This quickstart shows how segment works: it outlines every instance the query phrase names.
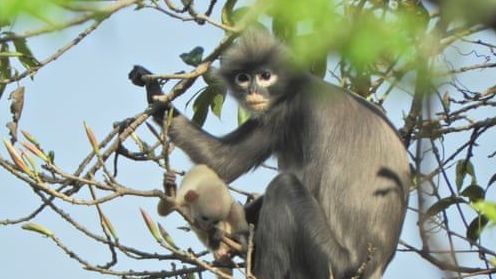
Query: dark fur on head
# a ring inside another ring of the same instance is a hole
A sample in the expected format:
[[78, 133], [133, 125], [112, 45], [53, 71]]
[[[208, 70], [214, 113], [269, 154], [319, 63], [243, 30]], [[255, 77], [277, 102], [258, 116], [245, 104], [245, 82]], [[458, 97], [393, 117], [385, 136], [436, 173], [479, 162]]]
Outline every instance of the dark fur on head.
[[219, 72], [224, 79], [228, 79], [238, 72], [256, 68], [265, 65], [281, 66], [289, 64], [289, 52], [280, 42], [269, 33], [261, 29], [251, 28], [243, 32], [241, 36], [234, 45], [224, 52], [220, 59], [221, 63], [221, 68]]

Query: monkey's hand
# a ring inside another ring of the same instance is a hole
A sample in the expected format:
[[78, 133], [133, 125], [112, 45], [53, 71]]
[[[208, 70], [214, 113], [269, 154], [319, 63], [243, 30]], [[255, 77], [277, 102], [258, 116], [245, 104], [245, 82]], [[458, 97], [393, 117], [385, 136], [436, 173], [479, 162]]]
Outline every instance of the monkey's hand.
[[141, 86], [141, 87], [145, 86], [147, 94], [147, 100], [150, 105], [154, 102], [154, 96], [158, 96], [163, 95], [159, 81], [155, 79], [152, 80], [148, 79], [144, 79], [144, 75], [150, 75], [153, 73], [141, 66], [135, 65], [131, 71], [128, 75], [128, 77], [134, 85]]
[[209, 247], [210, 245], [213, 249], [217, 249], [225, 236], [225, 233], [221, 230], [215, 227], [213, 227], [207, 231], [208, 237]]
[[[141, 87], [145, 86], [147, 95], [147, 100], [148, 104], [152, 104], [155, 102], [154, 97], [163, 95], [162, 91], [161, 86], [158, 80], [154, 79], [144, 79], [144, 75], [150, 75], [153, 73], [141, 66], [135, 65], [131, 71], [128, 75], [128, 77], [134, 85], [141, 86]], [[179, 113], [172, 105], [168, 104], [161, 104], [162, 108], [156, 110], [153, 114], [153, 119], [159, 124], [161, 124], [163, 120], [165, 110], [170, 108], [174, 110], [173, 116], [179, 115]]]
[[241, 245], [241, 248], [239, 252], [244, 253], [248, 250], [248, 245], [249, 231], [241, 231], [243, 232], [238, 232], [233, 234], [232, 237], [235, 241]]
[[157, 207], [157, 211], [160, 216], [166, 216], [173, 212], [177, 207], [177, 203], [174, 201], [162, 199], [160, 199], [158, 204]]
[[131, 81], [134, 84], [141, 87], [145, 86], [147, 83], [143, 78], [144, 75], [148, 75], [152, 74], [150, 71], [143, 67], [139, 65], [135, 65], [131, 71], [128, 75], [128, 77]]

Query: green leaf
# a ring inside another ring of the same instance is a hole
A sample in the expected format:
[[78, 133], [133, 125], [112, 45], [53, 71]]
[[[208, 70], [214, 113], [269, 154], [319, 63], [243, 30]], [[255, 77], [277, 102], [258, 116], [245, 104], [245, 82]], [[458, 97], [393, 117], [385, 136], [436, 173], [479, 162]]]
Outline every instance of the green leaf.
[[244, 17], [250, 9], [251, 8], [246, 7], [242, 7], [237, 9], [232, 12], [232, 15], [231, 19], [234, 24], [238, 23], [240, 20], [244, 18]]
[[53, 232], [52, 232], [45, 227], [41, 225], [33, 223], [27, 223], [22, 226], [22, 229], [32, 231], [43, 235], [49, 237], [53, 236]]
[[[10, 66], [10, 62], [9, 57], [0, 57], [0, 80], [9, 79], [11, 78]], [[9, 48], [7, 43], [2, 43], [0, 50], [1, 53], [8, 52]], [[6, 84], [0, 83], [0, 100], [6, 87]]]
[[27, 45], [27, 43], [26, 39], [22, 38], [12, 40], [17, 51], [23, 54], [23, 55], [18, 58], [23, 65], [27, 70], [40, 66], [40, 62], [34, 57], [31, 51]]
[[222, 24], [229, 25], [234, 25], [233, 16], [233, 9], [237, 1], [238, 0], [227, 0], [223, 7], [222, 6], [221, 16], [221, 20]]
[[219, 83], [214, 83], [210, 85], [202, 92], [199, 95], [195, 100], [193, 104], [193, 108], [194, 114], [192, 120], [201, 127], [204, 123], [206, 119], [208, 112], [209, 107], [216, 116], [220, 117], [224, 100], [227, 88]]
[[426, 217], [428, 218], [438, 214], [440, 212], [446, 209], [452, 205], [460, 203], [466, 203], [466, 202], [463, 198], [457, 197], [448, 197], [442, 199], [438, 201], [429, 208], [426, 213]]
[[48, 153], [48, 157], [50, 162], [53, 163], [54, 163], [55, 156], [55, 152], [52, 150], [51, 149]]
[[460, 194], [465, 197], [469, 198], [470, 202], [474, 202], [485, 199], [485, 192], [483, 188], [478, 185], [474, 184], [471, 185], [463, 190]]
[[[15, 17], [19, 15], [20, 13], [24, 13], [25, 15], [39, 19], [44, 19], [53, 6], [52, 3], [56, 1], [61, 2], [63, 0], [2, 0], [0, 3], [0, 21], [2, 22], [11, 20], [15, 22]], [[64, 1], [67, 2], [67, 0]]]
[[496, 203], [481, 201], [472, 204], [472, 207], [485, 216], [493, 223], [496, 223]]
[[0, 57], [18, 57], [23, 56], [23, 54], [19, 52], [0, 52]]
[[160, 223], [157, 223], [159, 230], [160, 233], [162, 237], [169, 245], [175, 249], [179, 249], [177, 245], [174, 242], [171, 236], [170, 235], [163, 227]]
[[202, 78], [207, 85], [218, 84], [216, 83], [222, 82], [217, 77], [215, 73], [215, 71], [211, 66], [202, 76]]
[[26, 131], [22, 130], [21, 131], [21, 132], [26, 140], [28, 140], [31, 144], [35, 145], [38, 149], [41, 149], [40, 146], [39, 142], [36, 139], [36, 138]]
[[464, 160], [460, 160], [457, 162], [456, 169], [456, 184], [458, 191], [460, 190], [463, 185], [464, 180], [467, 174], [471, 175], [472, 177], [472, 183], [474, 184], [476, 183], [475, 176], [474, 168], [471, 162], [469, 161]]
[[216, 94], [210, 106], [212, 112], [219, 118], [221, 117], [222, 107], [223, 107], [224, 99], [225, 99], [223, 94]]
[[272, 25], [272, 29], [273, 33], [280, 41], [285, 42], [290, 42], [293, 38], [296, 32], [296, 28], [295, 23], [297, 22], [292, 21], [288, 21], [286, 17], [280, 16], [278, 16], [273, 18]]
[[205, 121], [208, 114], [208, 110], [210, 103], [211, 100], [207, 90], [209, 88], [207, 87], [195, 100], [193, 104], [193, 108], [194, 114], [191, 120], [199, 126], [202, 127]]
[[195, 67], [199, 65], [201, 63], [203, 55], [204, 50], [202, 47], [198, 46], [197, 46], [189, 52], [180, 54], [180, 57], [184, 63], [186, 63], [188, 65], [195, 66]]
[[237, 118], [238, 122], [238, 126], [242, 125], [245, 122], [250, 118], [250, 113], [244, 109], [240, 106], [238, 108]]
[[2, 27], [9, 26], [11, 23], [6, 19], [4, 19], [0, 17], [0, 29], [1, 31]]
[[492, 267], [496, 267], [496, 257], [491, 257], [493, 258], [489, 259], [489, 262]]
[[481, 233], [488, 222], [488, 220], [486, 217], [482, 215], [475, 218], [469, 225], [467, 229], [466, 236], [470, 241], [475, 242], [479, 239]]
[[321, 57], [317, 57], [319, 58], [314, 59], [310, 65], [310, 72], [314, 75], [323, 79], [325, 77], [327, 68], [327, 54], [325, 54]]

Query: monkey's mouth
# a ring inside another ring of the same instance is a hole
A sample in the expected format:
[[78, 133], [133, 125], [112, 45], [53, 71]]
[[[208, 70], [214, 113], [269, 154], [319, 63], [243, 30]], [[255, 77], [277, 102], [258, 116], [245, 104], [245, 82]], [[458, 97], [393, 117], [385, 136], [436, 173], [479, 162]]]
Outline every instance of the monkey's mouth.
[[262, 96], [258, 94], [255, 94], [247, 96], [245, 102], [247, 106], [251, 109], [255, 111], [261, 111], [265, 110], [268, 106], [269, 103], [267, 99]]
[[193, 225], [200, 229], [200, 230], [207, 231], [211, 230], [214, 227], [210, 224], [197, 221], [199, 220], [194, 220]]
[[247, 105], [251, 108], [257, 111], [259, 111], [263, 110], [267, 107], [268, 103], [265, 101], [254, 101], [250, 102], [247, 102]]

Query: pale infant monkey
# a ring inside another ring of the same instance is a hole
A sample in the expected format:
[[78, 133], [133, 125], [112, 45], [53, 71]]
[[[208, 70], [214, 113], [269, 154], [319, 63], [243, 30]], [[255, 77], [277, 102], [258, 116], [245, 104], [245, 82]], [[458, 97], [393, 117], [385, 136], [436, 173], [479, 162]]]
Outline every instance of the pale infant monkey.
[[228, 188], [224, 181], [212, 170], [207, 165], [196, 165], [185, 174], [176, 195], [176, 204], [172, 206], [164, 200], [160, 200], [157, 208], [158, 212], [161, 216], [165, 216], [172, 212], [174, 208], [179, 208], [193, 223], [192, 229], [204, 245], [214, 253], [214, 258], [221, 263], [229, 263], [231, 256], [231, 249], [225, 244], [221, 242], [222, 236], [226, 233], [238, 241], [242, 246], [244, 251], [247, 247], [247, 242], [249, 227], [245, 217], [244, 209], [242, 205], [235, 201], [229, 193]]

